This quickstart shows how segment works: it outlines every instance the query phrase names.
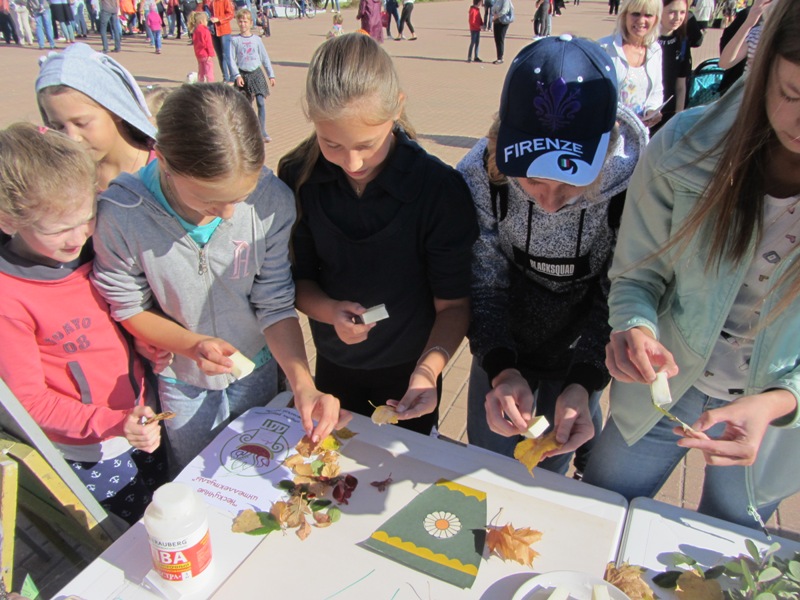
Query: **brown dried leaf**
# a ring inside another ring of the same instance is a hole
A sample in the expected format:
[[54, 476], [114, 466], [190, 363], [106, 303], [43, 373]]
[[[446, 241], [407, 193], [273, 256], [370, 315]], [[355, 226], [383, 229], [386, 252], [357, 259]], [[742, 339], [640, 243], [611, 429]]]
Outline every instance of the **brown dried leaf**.
[[306, 522], [306, 516], [313, 514], [306, 500], [300, 497], [291, 497], [287, 505], [286, 514], [286, 527], [297, 527]]
[[301, 539], [299, 540], [304, 540], [310, 535], [311, 531], [311, 527], [307, 521], [303, 520], [302, 524], [298, 528], [296, 531], [296, 535]]
[[515, 529], [510, 522], [503, 526], [488, 526], [487, 531], [486, 543], [490, 553], [494, 553], [504, 560], [513, 560], [523, 565], [532, 566], [533, 559], [539, 554], [529, 546], [542, 538], [542, 533], [528, 528]]
[[557, 442], [555, 430], [541, 437], [532, 439], [525, 439], [517, 444], [514, 451], [514, 457], [525, 465], [533, 477], [533, 469], [541, 461], [544, 454], [552, 450], [560, 448], [561, 444]]
[[271, 506], [270, 512], [273, 516], [279, 523], [282, 527], [286, 526], [287, 517], [288, 513], [288, 503], [284, 501], [277, 501]]
[[312, 465], [308, 463], [300, 463], [302, 464], [295, 465], [292, 469], [293, 473], [298, 476], [303, 476], [310, 477], [314, 475]]
[[715, 579], [706, 579], [693, 571], [686, 571], [679, 576], [675, 593], [678, 598], [688, 600], [723, 600], [723, 594], [720, 583]]
[[604, 577], [605, 581], [616, 587], [622, 591], [633, 600], [654, 600], [655, 597], [653, 591], [642, 577], [646, 570], [641, 567], [624, 563], [618, 568], [612, 562], [607, 565]]
[[317, 458], [322, 462], [328, 464], [333, 463], [337, 463], [339, 459], [339, 453], [335, 451], [330, 450], [320, 454]]
[[397, 413], [395, 408], [387, 405], [383, 405], [376, 407], [376, 408], [371, 417], [372, 422], [380, 426], [387, 424], [397, 424], [398, 422]]
[[293, 467], [304, 463], [305, 461], [304, 457], [299, 454], [293, 454], [286, 459], [283, 464], [288, 468], [292, 468]]
[[345, 427], [342, 428], [334, 431], [334, 435], [341, 440], [347, 440], [353, 437], [358, 434]]
[[337, 464], [325, 464], [322, 469], [320, 473], [321, 477], [327, 477], [331, 478], [335, 477], [339, 475], [341, 470], [340, 466]]
[[245, 533], [264, 527], [259, 517], [256, 512], [250, 509], [247, 509], [240, 512], [238, 516], [234, 518], [231, 529], [232, 532], [241, 533]]
[[295, 448], [302, 457], [309, 458], [313, 454], [317, 454], [317, 446], [308, 436], [304, 436], [298, 443]]
[[316, 527], [322, 528], [330, 526], [332, 522], [331, 518], [328, 514], [321, 511], [318, 511], [313, 513], [314, 518], [316, 522]]
[[296, 485], [311, 484], [317, 481], [315, 478], [311, 476], [302, 475], [294, 477], [293, 481]]
[[318, 481], [314, 481], [309, 483], [308, 488], [308, 496], [314, 498], [323, 498], [330, 492], [331, 486]]

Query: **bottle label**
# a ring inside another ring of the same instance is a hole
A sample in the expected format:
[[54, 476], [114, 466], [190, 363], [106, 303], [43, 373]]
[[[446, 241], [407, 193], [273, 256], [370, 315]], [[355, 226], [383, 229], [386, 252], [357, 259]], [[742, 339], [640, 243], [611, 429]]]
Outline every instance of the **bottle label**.
[[171, 581], [186, 581], [196, 577], [208, 567], [211, 561], [212, 555], [209, 530], [205, 527], [184, 538], [176, 540], [160, 540], [152, 536], [149, 537], [152, 557], [155, 569], [164, 580]]

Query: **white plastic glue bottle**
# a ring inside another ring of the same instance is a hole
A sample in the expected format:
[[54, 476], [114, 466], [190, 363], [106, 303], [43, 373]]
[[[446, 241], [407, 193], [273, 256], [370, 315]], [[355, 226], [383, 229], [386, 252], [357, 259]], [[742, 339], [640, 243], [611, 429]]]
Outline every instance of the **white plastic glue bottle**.
[[152, 502], [147, 508], [144, 515], [144, 523], [149, 539], [154, 568], [169, 588], [181, 594], [189, 593], [201, 588], [209, 578], [213, 569], [211, 544], [206, 506], [202, 499], [187, 485], [179, 483], [166, 483], [155, 491]]

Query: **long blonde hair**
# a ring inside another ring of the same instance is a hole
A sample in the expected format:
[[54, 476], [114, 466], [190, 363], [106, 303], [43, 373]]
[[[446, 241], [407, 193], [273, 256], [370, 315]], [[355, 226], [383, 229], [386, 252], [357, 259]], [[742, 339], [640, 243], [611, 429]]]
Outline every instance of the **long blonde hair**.
[[621, 34], [623, 41], [629, 41], [630, 32], [627, 27], [627, 15], [634, 12], [645, 12], [656, 16], [656, 20], [651, 30], [645, 35], [643, 40], [645, 45], [649, 46], [656, 42], [660, 34], [660, 26], [663, 10], [663, 5], [661, 0], [625, 0], [621, 8], [617, 17], [615, 32]]
[[69, 192], [86, 190], [90, 194], [94, 193], [96, 178], [94, 162], [89, 154], [76, 142], [65, 135], [53, 130], [27, 123], [15, 123], [0, 132], [0, 223], [4, 230], [16, 230], [30, 225], [47, 214], [63, 214], [75, 209], [74, 205], [66, 200], [70, 196]]
[[[800, 66], [800, 1], [786, 1], [777, 3], [761, 35], [751, 70], [746, 81], [742, 100], [734, 123], [718, 146], [710, 151], [709, 155], [721, 153], [713, 174], [698, 202], [682, 226], [660, 253], [676, 248], [681, 252], [695, 236], [706, 241], [709, 253], [706, 270], [719, 269], [724, 260], [735, 265], [747, 256], [752, 244], [758, 244], [762, 235], [766, 174], [773, 146], [780, 143], [769, 121], [766, 103], [766, 94], [778, 56]], [[800, 294], [800, 261], [796, 261], [774, 285], [772, 291], [790, 281], [788, 291], [770, 315], [770, 320], [779, 314]]]
[[[307, 75], [304, 109], [307, 118], [313, 122], [335, 120], [353, 109], [353, 103], [366, 98], [377, 98], [377, 102], [371, 104], [376, 114], [358, 114], [367, 124], [382, 124], [400, 114], [397, 122], [412, 139], [417, 137], [405, 114], [404, 107], [404, 98], [397, 73], [390, 57], [372, 38], [354, 32], [330, 39], [317, 48], [311, 60]], [[279, 160], [278, 171], [280, 175], [287, 168], [297, 169], [298, 176], [294, 186], [296, 194], [307, 180], [320, 155], [316, 132]]]

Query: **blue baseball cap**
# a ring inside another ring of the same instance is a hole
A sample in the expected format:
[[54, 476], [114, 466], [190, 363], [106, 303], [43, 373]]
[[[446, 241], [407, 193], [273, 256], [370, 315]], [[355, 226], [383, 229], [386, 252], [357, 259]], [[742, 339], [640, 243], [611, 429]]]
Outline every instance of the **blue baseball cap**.
[[522, 49], [512, 62], [506, 77], [501, 98], [500, 121], [496, 150], [496, 164], [501, 173], [513, 177], [529, 177], [554, 180], [577, 186], [588, 186], [598, 177], [604, 162], [611, 133], [616, 121], [618, 91], [615, 69], [608, 54], [593, 41], [566, 34], [540, 39]]

